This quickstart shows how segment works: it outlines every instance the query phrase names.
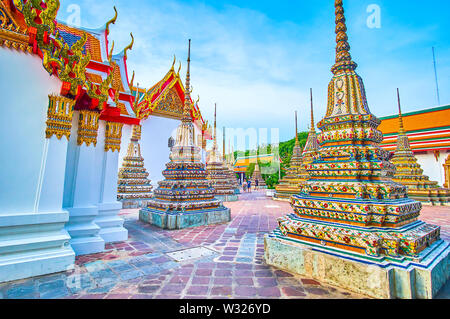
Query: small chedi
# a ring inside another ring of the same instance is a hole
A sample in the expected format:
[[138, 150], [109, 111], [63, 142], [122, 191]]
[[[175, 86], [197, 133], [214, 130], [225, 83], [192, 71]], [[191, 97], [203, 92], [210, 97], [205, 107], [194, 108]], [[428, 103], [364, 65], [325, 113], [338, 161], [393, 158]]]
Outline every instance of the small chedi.
[[256, 163], [254, 171], [251, 179], [252, 187], [256, 187], [256, 181], [258, 181], [258, 188], [263, 189], [267, 188], [267, 186], [261, 174], [260, 168], [258, 163]]
[[285, 200], [289, 201], [291, 196], [298, 193], [300, 190], [300, 183], [305, 180], [310, 176], [308, 175], [305, 176], [301, 174], [302, 168], [302, 150], [298, 139], [297, 118], [297, 112], [295, 112], [295, 130], [296, 128], [295, 142], [289, 168], [287, 170], [286, 176], [280, 180], [279, 184], [275, 188], [274, 200]]
[[149, 174], [144, 167], [144, 160], [142, 156], [139, 141], [141, 137], [141, 125], [134, 125], [132, 129], [132, 135], [130, 143], [129, 143], [126, 157], [124, 157], [122, 167], [119, 171], [118, 178], [118, 193], [117, 197], [120, 202], [122, 202], [123, 208], [135, 208], [144, 207], [149, 199], [152, 197], [152, 187], [151, 182], [148, 178]]
[[400, 96], [397, 88], [399, 112], [399, 130], [396, 150], [391, 161], [396, 167], [396, 172], [393, 178], [394, 181], [402, 184], [408, 187], [408, 193], [409, 197], [428, 204], [445, 206], [449, 205], [450, 194], [450, 190], [445, 188], [439, 187], [437, 182], [429, 180], [429, 177], [423, 174], [420, 164], [418, 164], [417, 159], [411, 149], [408, 137], [405, 131], [401, 109]]
[[296, 135], [292, 158], [286, 175], [276, 187], [276, 191], [274, 195], [274, 199], [277, 200], [289, 201], [291, 196], [299, 193], [300, 189], [300, 184], [306, 181], [310, 177], [305, 167], [312, 162], [314, 154], [316, 153], [318, 148], [317, 135], [315, 129], [313, 110], [312, 93], [312, 88], [311, 91], [311, 126], [303, 152], [302, 152], [298, 138], [297, 121], [297, 112], [295, 116]]
[[233, 148], [232, 148], [229, 158], [226, 164], [227, 168], [227, 175], [228, 173], [230, 179], [233, 181], [233, 185], [235, 189], [235, 193], [237, 194], [241, 194], [240, 183], [238, 179], [234, 170], [234, 165], [235, 161], [234, 152]]
[[170, 156], [170, 162], [166, 164], [166, 168], [162, 173], [166, 180], [159, 181], [159, 186], [154, 192], [154, 197], [147, 203], [147, 207], [140, 210], [139, 219], [144, 222], [166, 229], [179, 229], [226, 222], [230, 221], [230, 209], [224, 207], [222, 202], [215, 198], [215, 189], [211, 187], [204, 165], [201, 161], [200, 149], [195, 142], [194, 128], [191, 115], [192, 102], [190, 96], [190, 39], [189, 46], [188, 62], [186, 78], [185, 99], [181, 124], [177, 128], [175, 144], [172, 148]]
[[219, 153], [217, 144], [216, 113], [217, 107], [215, 106], [214, 122], [213, 141], [213, 146], [210, 154], [209, 161], [206, 166], [207, 175], [207, 179], [211, 182], [211, 186], [215, 189], [215, 196], [216, 198], [226, 202], [233, 201], [237, 201], [238, 197], [235, 193], [235, 187], [222, 158]]
[[351, 58], [342, 0], [336, 0], [336, 62], [332, 69], [333, 76], [328, 88], [328, 103], [326, 117], [317, 125], [321, 130], [318, 139], [320, 147], [317, 154], [307, 168], [310, 179], [301, 185], [299, 194], [291, 197], [291, 203], [294, 213], [279, 219], [279, 227], [265, 237], [265, 257], [268, 264], [373, 297], [384, 298], [432, 298], [446, 282], [450, 276], [449, 261], [450, 244], [440, 239], [440, 227], [427, 224], [418, 219], [423, 204], [407, 197], [407, 187], [392, 181], [396, 166], [389, 162], [390, 154], [379, 146], [383, 138], [378, 128], [380, 121], [369, 111], [362, 79], [355, 71], [357, 65]]
[[312, 163], [315, 156], [319, 148], [318, 137], [315, 128], [314, 120], [313, 105], [313, 96], [312, 89], [310, 89], [311, 103], [311, 125], [310, 129], [305, 146], [303, 150], [302, 157], [302, 164], [300, 174], [300, 178], [305, 180], [309, 179], [309, 174], [307, 170], [308, 165]]

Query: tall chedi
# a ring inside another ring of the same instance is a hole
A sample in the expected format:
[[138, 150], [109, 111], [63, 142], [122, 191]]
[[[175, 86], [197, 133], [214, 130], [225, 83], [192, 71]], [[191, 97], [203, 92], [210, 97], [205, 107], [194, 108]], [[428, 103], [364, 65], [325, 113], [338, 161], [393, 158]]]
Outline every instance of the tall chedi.
[[[232, 167], [231, 161], [232, 159], [231, 153], [228, 160], [227, 159], [225, 149], [225, 144], [226, 138], [225, 134], [226, 130], [224, 126], [223, 129], [223, 164], [226, 170], [226, 173], [233, 186], [235, 195], [239, 195], [241, 193], [240, 188], [240, 186], [235, 173]], [[229, 146], [229, 153], [230, 151], [230, 144]]]
[[144, 167], [144, 160], [142, 156], [139, 142], [141, 137], [141, 125], [134, 125], [132, 129], [132, 136], [127, 151], [127, 155], [124, 157], [122, 167], [119, 171], [118, 177], [118, 194], [117, 196], [118, 200], [122, 202], [123, 208], [137, 208], [144, 207], [149, 199], [152, 197], [152, 187], [151, 182], [148, 178], [149, 174]]
[[311, 119], [310, 128], [306, 143], [304, 149], [302, 153], [302, 166], [301, 177], [307, 179], [309, 178], [309, 174], [306, 170], [307, 165], [311, 163], [316, 155], [319, 148], [318, 139], [317, 134], [315, 129], [314, 114], [313, 93], [311, 87], [310, 92], [310, 102], [311, 108], [310, 115]]
[[342, 0], [336, 0], [336, 62], [332, 68], [333, 75], [328, 90], [328, 103], [326, 116], [318, 125], [321, 131], [318, 137], [320, 147], [312, 163], [307, 168], [311, 178], [301, 186], [300, 193], [291, 197], [291, 205], [294, 212], [279, 220], [279, 227], [265, 237], [265, 256], [267, 263], [306, 276], [360, 293], [379, 298], [432, 298], [445, 283], [450, 276], [449, 259], [450, 245], [440, 239], [440, 227], [424, 223], [418, 219], [422, 207], [421, 203], [408, 198], [406, 187], [390, 180], [395, 172], [395, 166], [389, 162], [389, 153], [381, 148], [382, 134], [377, 128], [381, 122], [369, 111], [362, 79], [355, 72], [357, 65], [350, 57]]
[[300, 190], [300, 183], [308, 178], [307, 173], [305, 178], [301, 173], [302, 169], [302, 149], [298, 138], [297, 115], [297, 110], [295, 113], [295, 142], [289, 168], [288, 169], [286, 175], [279, 183], [275, 188], [276, 190], [274, 196], [274, 200], [290, 200], [291, 195], [297, 194]]
[[207, 179], [211, 182], [211, 186], [216, 190], [215, 197], [218, 199], [229, 202], [230, 201], [237, 201], [238, 197], [235, 193], [235, 188], [232, 180], [227, 172], [227, 169], [221, 156], [218, 149], [217, 140], [217, 129], [216, 124], [217, 106], [215, 106], [214, 120], [213, 139], [213, 146], [210, 154], [209, 161], [206, 166], [207, 175]]
[[450, 190], [438, 186], [437, 182], [433, 181], [430, 181], [428, 176], [423, 175], [423, 171], [415, 156], [411, 149], [408, 137], [405, 131], [401, 109], [400, 96], [398, 89], [397, 88], [399, 113], [399, 129], [397, 143], [397, 147], [391, 162], [395, 165], [397, 169], [395, 174], [393, 180], [408, 187], [408, 195], [412, 198], [428, 204], [437, 205], [449, 205]]
[[148, 202], [147, 207], [140, 210], [139, 219], [144, 222], [166, 229], [179, 229], [204, 225], [222, 223], [230, 221], [230, 209], [224, 207], [222, 202], [215, 198], [215, 189], [211, 187], [204, 165], [201, 160], [201, 151], [195, 142], [194, 128], [191, 115], [192, 103], [190, 95], [190, 39], [189, 46], [185, 90], [185, 99], [182, 120], [177, 129], [175, 142], [170, 155], [170, 162], [166, 164], [166, 168], [162, 173], [166, 180], [159, 181], [159, 186], [154, 192], [154, 197]]

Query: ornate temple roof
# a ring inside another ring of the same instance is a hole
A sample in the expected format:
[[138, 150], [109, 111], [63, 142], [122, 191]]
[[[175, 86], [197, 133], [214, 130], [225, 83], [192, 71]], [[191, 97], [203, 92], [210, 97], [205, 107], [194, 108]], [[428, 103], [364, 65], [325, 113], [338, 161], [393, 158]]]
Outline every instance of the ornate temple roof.
[[[115, 16], [101, 27], [96, 29], [91, 29], [71, 26], [56, 19], [59, 8], [59, 2], [52, 0], [44, 1], [40, 4], [18, 0], [16, 4], [11, 0], [0, 0], [0, 46], [12, 47], [38, 55], [43, 59], [44, 68], [51, 74], [59, 77], [62, 82], [61, 94], [76, 99], [75, 109], [96, 109], [101, 113], [100, 119], [108, 121], [130, 124], [139, 124], [142, 119], [147, 119], [151, 112], [141, 117], [135, 113], [135, 98], [137, 90], [144, 98], [148, 90], [152, 95], [152, 105], [148, 107], [151, 111], [156, 110], [153, 115], [176, 118], [181, 118], [181, 112], [178, 98], [184, 99], [184, 87], [173, 67], [164, 78], [149, 90], [133, 87], [134, 73], [130, 82], [127, 65], [127, 51], [132, 49], [134, 41], [133, 35], [130, 45], [119, 53], [113, 55], [114, 43], [109, 44], [110, 25], [115, 23], [117, 18], [117, 11], [114, 7]], [[206, 139], [211, 137], [196, 101], [191, 112], [195, 124], [203, 132]], [[64, 58], [66, 52], [71, 58], [70, 62]], [[37, 19], [31, 19], [33, 14], [37, 15]], [[141, 100], [138, 105], [143, 106]], [[64, 48], [56, 51], [55, 48]]]
[[[403, 113], [403, 119], [407, 135], [409, 139], [412, 151], [417, 152], [431, 151], [450, 150], [450, 127], [448, 123], [450, 116], [450, 105], [437, 107], [407, 113]], [[381, 118], [381, 124], [379, 128], [383, 133], [384, 139], [381, 145], [384, 149], [391, 151], [395, 151], [398, 134], [398, 114]]]
[[234, 171], [237, 172], [246, 172], [247, 169], [250, 164], [261, 162], [267, 163], [272, 162], [275, 158], [274, 154], [267, 154], [263, 155], [257, 155], [237, 158], [234, 164]]

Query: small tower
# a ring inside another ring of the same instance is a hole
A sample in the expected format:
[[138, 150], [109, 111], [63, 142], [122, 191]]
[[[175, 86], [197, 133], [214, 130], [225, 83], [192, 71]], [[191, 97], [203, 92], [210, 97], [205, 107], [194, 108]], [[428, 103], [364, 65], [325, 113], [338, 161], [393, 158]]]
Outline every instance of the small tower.
[[144, 160], [142, 156], [139, 142], [141, 138], [141, 125], [134, 125], [132, 129], [132, 135], [131, 140], [128, 146], [127, 154], [124, 158], [123, 163], [118, 175], [118, 193], [117, 197], [118, 201], [122, 202], [123, 208], [135, 208], [144, 207], [152, 195], [152, 187], [151, 182], [148, 178], [149, 174], [144, 167]]
[[397, 148], [391, 161], [396, 167], [396, 172], [393, 178], [393, 180], [408, 187], [408, 193], [409, 197], [427, 204], [447, 206], [449, 205], [450, 193], [449, 189], [439, 187], [437, 183], [438, 182], [430, 181], [428, 176], [424, 175], [420, 165], [411, 149], [408, 137], [405, 131], [401, 107], [399, 90], [397, 88], [399, 115], [399, 130], [397, 142]]
[[[216, 190], [216, 198], [228, 202], [233, 201], [237, 201], [238, 197], [235, 192], [235, 187], [234, 182], [227, 169], [224, 163], [224, 160], [221, 156], [218, 150], [217, 139], [216, 124], [217, 106], [215, 105], [214, 121], [213, 138], [213, 146], [211, 151], [209, 161], [206, 166], [206, 170], [208, 175], [207, 177], [211, 182], [212, 187]], [[224, 143], [222, 148], [225, 149]]]
[[154, 197], [147, 203], [147, 207], [140, 210], [139, 219], [143, 222], [151, 224], [164, 229], [180, 229], [227, 222], [231, 220], [230, 209], [224, 207], [222, 201], [215, 198], [215, 190], [207, 179], [207, 173], [201, 160], [200, 147], [195, 143], [194, 128], [191, 115], [192, 102], [190, 95], [190, 39], [189, 46], [185, 90], [185, 98], [182, 121], [177, 129], [175, 143], [171, 150], [170, 161], [166, 164], [166, 168], [162, 173], [165, 179], [159, 182], [159, 186], [154, 192]]

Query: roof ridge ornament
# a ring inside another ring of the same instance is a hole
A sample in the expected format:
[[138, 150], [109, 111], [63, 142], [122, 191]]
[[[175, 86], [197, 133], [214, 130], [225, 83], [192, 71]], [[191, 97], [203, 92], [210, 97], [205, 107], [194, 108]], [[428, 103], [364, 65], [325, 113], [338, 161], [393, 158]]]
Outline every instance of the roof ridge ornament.
[[113, 55], [112, 55], [114, 48], [115, 44], [113, 40], [112, 43], [108, 58], [109, 65], [110, 64], [112, 63], [112, 59]]
[[174, 53], [174, 57], [173, 62], [171, 68], [172, 72], [174, 70], [174, 66], [176, 62], [176, 56]]
[[131, 39], [132, 39], [130, 44], [126, 47], [125, 46], [124, 53], [124, 58], [127, 59], [127, 52], [128, 50], [132, 50], [134, 43], [134, 37], [132, 33], [132, 32], [130, 33]]
[[108, 36], [110, 32], [109, 27], [111, 24], [115, 24], [116, 20], [117, 20], [118, 14], [116, 7], [114, 6], [113, 8], [115, 12], [115, 14], [113, 18], [106, 23], [106, 28], [105, 26], [106, 33]]

